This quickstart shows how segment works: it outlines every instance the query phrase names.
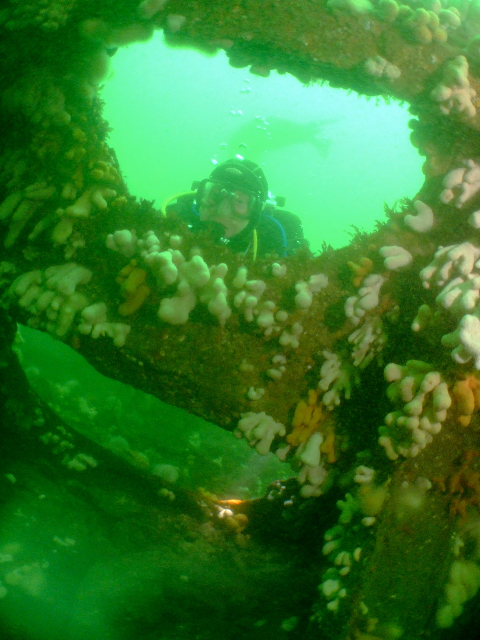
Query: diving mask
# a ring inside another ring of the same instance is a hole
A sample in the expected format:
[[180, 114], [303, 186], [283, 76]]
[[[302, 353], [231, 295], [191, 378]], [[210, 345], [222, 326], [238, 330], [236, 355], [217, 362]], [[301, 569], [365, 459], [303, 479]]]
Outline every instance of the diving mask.
[[256, 210], [257, 206], [257, 196], [250, 192], [225, 183], [208, 179], [201, 182], [197, 189], [196, 201], [198, 208], [208, 217], [210, 213], [214, 216], [219, 210], [224, 215], [228, 215], [239, 220], [249, 220], [252, 215]]

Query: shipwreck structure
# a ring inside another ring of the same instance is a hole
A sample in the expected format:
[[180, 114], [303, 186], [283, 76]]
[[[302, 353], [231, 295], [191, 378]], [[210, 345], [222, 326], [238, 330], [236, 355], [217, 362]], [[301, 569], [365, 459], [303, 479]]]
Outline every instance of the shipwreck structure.
[[[2, 352], [10, 374], [2, 390], [8, 422], [24, 429], [35, 422], [26, 405], [32, 401], [10, 349], [15, 321], [51, 334], [83, 355], [97, 370], [230, 430], [264, 455], [271, 452], [292, 466], [297, 485], [290, 490], [298, 504], [309, 501], [321, 512], [323, 499], [334, 491], [340, 496], [317, 540], [318, 588], [303, 637], [360, 640], [464, 637], [480, 583], [480, 181], [480, 3], [457, 0], [380, 0], [276, 1], [132, 0], [93, 2], [86, 0], [10, 1], [1, 6], [0, 280], [5, 317]], [[424, 184], [414, 199], [391, 211], [373, 234], [358, 234], [348, 247], [311, 258], [307, 254], [258, 260], [234, 255], [193, 234], [182, 221], [162, 214], [129, 192], [106, 140], [107, 129], [97, 91], [115, 48], [150, 38], [155, 29], [163, 29], [168, 40], [205, 49], [225, 48], [231, 65], [267, 77], [272, 69], [292, 74], [305, 83], [319, 80], [363, 94], [409, 102], [412, 115], [411, 140], [424, 158]], [[107, 434], [95, 436], [99, 445], [123, 455]], [[150, 459], [137, 442], [137, 457], [148, 474]], [[243, 530], [242, 517], [233, 526]]]

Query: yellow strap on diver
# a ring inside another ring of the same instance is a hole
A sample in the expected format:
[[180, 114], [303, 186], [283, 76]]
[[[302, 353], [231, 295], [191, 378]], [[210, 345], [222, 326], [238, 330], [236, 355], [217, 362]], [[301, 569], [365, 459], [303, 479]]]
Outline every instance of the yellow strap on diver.
[[162, 204], [160, 208], [160, 212], [162, 217], [166, 217], [166, 208], [170, 202], [183, 196], [192, 195], [196, 193], [196, 191], [183, 191], [185, 192], [180, 192], [168, 197]]
[[257, 230], [255, 229], [254, 228], [253, 233], [252, 247], [253, 257], [253, 261], [256, 261], [258, 246], [258, 239]]

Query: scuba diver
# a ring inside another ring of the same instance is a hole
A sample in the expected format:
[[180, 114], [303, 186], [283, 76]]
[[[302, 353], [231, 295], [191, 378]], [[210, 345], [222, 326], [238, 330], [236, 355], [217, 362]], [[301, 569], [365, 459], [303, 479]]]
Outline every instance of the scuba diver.
[[[284, 256], [293, 253], [301, 247], [308, 247], [308, 243], [304, 238], [302, 225], [299, 217], [288, 211], [276, 209], [277, 202], [285, 202], [283, 198], [273, 199], [268, 190], [268, 184], [262, 169], [252, 161], [236, 157], [220, 164], [215, 167], [208, 178], [192, 185], [193, 190], [168, 199], [162, 206], [162, 213], [166, 215], [174, 213], [186, 221], [195, 233], [207, 234], [216, 241], [227, 246], [234, 252], [244, 254], [251, 253], [254, 258], [273, 254]], [[177, 203], [168, 205], [176, 197]]]

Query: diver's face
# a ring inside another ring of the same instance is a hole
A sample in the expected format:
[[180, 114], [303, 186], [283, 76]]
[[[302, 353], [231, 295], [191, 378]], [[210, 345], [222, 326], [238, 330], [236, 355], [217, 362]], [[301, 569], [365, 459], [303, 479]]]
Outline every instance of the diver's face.
[[224, 236], [227, 238], [233, 237], [242, 231], [248, 225], [249, 219], [249, 215], [250, 195], [237, 190], [232, 192], [222, 189], [220, 185], [213, 185], [208, 191], [202, 199], [199, 209], [199, 213], [201, 221], [212, 221], [221, 224], [225, 230]]

